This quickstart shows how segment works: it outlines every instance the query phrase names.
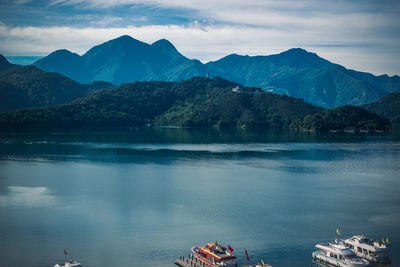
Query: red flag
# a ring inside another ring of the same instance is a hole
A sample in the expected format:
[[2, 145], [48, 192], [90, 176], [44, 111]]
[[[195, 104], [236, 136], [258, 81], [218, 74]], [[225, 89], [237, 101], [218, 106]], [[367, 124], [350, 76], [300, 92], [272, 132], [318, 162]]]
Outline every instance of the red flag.
[[248, 262], [250, 262], [250, 261], [246, 248], [245, 251], [246, 257]]
[[229, 246], [231, 245], [228, 245], [228, 249], [231, 253], [232, 255], [233, 251], [234, 251], [232, 247]]
[[64, 251], [64, 255], [67, 255], [67, 251], [65, 249]]

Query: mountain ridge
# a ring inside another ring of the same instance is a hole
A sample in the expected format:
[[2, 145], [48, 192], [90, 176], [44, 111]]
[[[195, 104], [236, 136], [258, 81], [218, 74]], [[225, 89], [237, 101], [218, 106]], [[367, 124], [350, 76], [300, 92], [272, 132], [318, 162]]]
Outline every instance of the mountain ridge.
[[215, 61], [211, 61], [204, 64], [195, 59], [190, 59], [181, 54], [170, 41], [164, 39], [148, 44], [125, 35], [95, 46], [81, 56], [71, 53], [65, 53], [57, 60], [53, 60], [56, 54], [52, 54], [37, 61], [34, 65], [44, 70], [57, 72], [82, 83], [86, 83], [96, 80], [102, 80], [117, 84], [128, 83], [136, 81], [178, 81], [188, 79], [194, 76], [205, 76], [208, 71], [210, 77], [218, 76], [248, 86], [260, 87], [267, 91], [305, 99], [305, 101], [324, 107], [330, 108], [348, 104], [361, 105], [375, 101], [384, 95], [393, 92], [400, 91], [400, 77], [396, 75], [391, 77], [386, 75], [376, 76], [372, 74], [351, 70], [322, 58], [315, 53], [309, 52], [301, 48], [294, 48], [275, 55], [246, 56], [231, 54]]
[[277, 129], [314, 130], [326, 130], [333, 126], [345, 127], [349, 126], [360, 125], [369, 129], [376, 129], [389, 130], [391, 126], [388, 120], [359, 107], [349, 106], [340, 107], [333, 110], [327, 110], [305, 102], [301, 99], [261, 91], [257, 88], [239, 86], [241, 91], [233, 90], [238, 84], [218, 77], [210, 79], [202, 77], [194, 77], [178, 82], [153, 81], [149, 82], [137, 82], [121, 85], [110, 90], [99, 90], [88, 96], [68, 103], [55, 106], [39, 107], [14, 111], [0, 114], [0, 126], [4, 128], [49, 128], [104, 127], [137, 127], [152, 124], [159, 126], [238, 128], [248, 128], [257, 127]]

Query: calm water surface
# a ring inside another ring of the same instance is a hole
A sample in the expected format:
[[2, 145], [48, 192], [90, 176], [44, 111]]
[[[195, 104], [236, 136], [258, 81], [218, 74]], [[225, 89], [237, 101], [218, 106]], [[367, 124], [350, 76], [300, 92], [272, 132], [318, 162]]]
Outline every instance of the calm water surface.
[[299, 135], [287, 133], [254, 131], [227, 131], [159, 128], [148, 128], [129, 131], [102, 132], [52, 131], [37, 133], [0, 133], [0, 252], [1, 266], [52, 266], [63, 259], [64, 249], [86, 266], [174, 266], [173, 261], [181, 255], [187, 255], [193, 245], [203, 245], [207, 242], [217, 240], [234, 248], [241, 264], [245, 261], [244, 248], [253, 262], [261, 258], [275, 267], [310, 266], [315, 243], [332, 241], [335, 237], [335, 231], [338, 227], [346, 237], [364, 232], [376, 240], [388, 236], [393, 242], [390, 252], [394, 266], [400, 266], [400, 135]]

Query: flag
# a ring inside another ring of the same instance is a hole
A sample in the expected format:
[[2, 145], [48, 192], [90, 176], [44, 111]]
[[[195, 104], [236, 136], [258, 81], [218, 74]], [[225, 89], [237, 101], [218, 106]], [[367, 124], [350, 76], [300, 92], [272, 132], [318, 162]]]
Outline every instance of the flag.
[[67, 255], [67, 251], [65, 249], [64, 251], [64, 255]]
[[245, 250], [245, 254], [248, 262], [250, 262], [250, 261], [246, 248]]
[[386, 239], [386, 243], [387, 245], [391, 245], [391, 243], [388, 237]]
[[385, 244], [385, 240], [386, 239], [382, 238], [382, 244], [386, 245]]
[[340, 230], [337, 228], [336, 231], [337, 235], [341, 236], [340, 235], [342, 234]]
[[228, 249], [230, 252], [232, 254], [234, 250], [233, 250], [232, 246], [231, 248], [229, 244], [228, 247]]

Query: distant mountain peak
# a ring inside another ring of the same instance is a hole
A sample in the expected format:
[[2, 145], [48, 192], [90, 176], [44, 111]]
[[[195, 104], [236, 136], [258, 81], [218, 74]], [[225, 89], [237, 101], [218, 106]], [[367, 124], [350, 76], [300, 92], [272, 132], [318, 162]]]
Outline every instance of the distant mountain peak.
[[102, 46], [108, 44], [125, 44], [129, 45], [137, 43], [149, 45], [145, 43], [132, 37], [128, 35], [123, 35], [121, 36], [116, 38], [108, 41], [104, 43], [97, 46], [97, 47]]
[[281, 54], [284, 53], [304, 53], [302, 54], [307, 53], [312, 53], [302, 48], [292, 48], [288, 50], [281, 53]]
[[139, 49], [146, 49], [149, 45], [134, 38], [127, 35], [123, 35], [119, 37], [111, 40], [110, 40], [98, 45], [93, 47], [84, 54], [83, 57], [92, 57], [97, 55], [101, 55], [101, 58], [105, 56], [109, 57], [116, 54], [116, 53], [120, 53], [122, 56], [125, 52], [132, 51]]
[[134, 39], [134, 38], [128, 35], [123, 35], [114, 39], [115, 40], [125, 40]]
[[316, 53], [310, 52], [302, 48], [293, 48], [286, 51], [280, 53], [279, 55], [291, 56], [302, 57], [316, 58], [321, 59]]
[[165, 39], [161, 39], [157, 41], [152, 43], [151, 45], [156, 47], [160, 47], [173, 48], [175, 49], [175, 47], [169, 40]]
[[278, 64], [298, 68], [319, 68], [325, 65], [330, 63], [330, 62], [320, 57], [316, 53], [308, 52], [307, 50], [300, 48], [293, 48], [278, 54], [269, 56], [271, 60]]
[[163, 52], [165, 52], [171, 54], [180, 54], [178, 50], [176, 48], [169, 40], [165, 39], [161, 39], [151, 44], [152, 47]]
[[53, 55], [62, 56], [79, 55], [77, 54], [72, 52], [66, 49], [61, 49], [57, 50], [49, 54], [49, 56]]

